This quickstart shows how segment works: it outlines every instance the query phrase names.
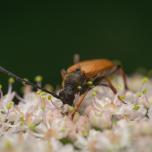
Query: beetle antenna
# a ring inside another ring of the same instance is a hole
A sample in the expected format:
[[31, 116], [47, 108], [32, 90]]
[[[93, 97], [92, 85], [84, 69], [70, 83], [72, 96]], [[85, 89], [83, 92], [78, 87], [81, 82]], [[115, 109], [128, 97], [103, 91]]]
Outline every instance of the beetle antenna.
[[1, 66], [0, 67], [0, 72], [1, 72], [16, 79], [18, 81], [24, 83], [22, 84], [27, 84], [31, 86], [36, 89], [39, 89], [50, 94], [55, 97], [59, 99], [60, 99], [60, 97], [54, 93], [47, 90], [43, 88], [42, 88], [39, 86], [30, 82], [31, 81], [26, 80], [11, 72]]

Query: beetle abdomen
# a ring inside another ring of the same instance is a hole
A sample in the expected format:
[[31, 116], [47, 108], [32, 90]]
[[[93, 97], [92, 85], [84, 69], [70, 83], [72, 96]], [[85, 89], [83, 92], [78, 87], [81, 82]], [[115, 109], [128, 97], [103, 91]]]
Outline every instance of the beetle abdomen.
[[85, 76], [89, 78], [93, 77], [99, 73], [101, 73], [105, 71], [114, 67], [114, 65], [110, 60], [104, 59], [94, 59], [96, 60], [91, 60], [83, 61], [71, 66], [67, 69], [67, 73], [70, 73], [76, 71], [76, 69], [80, 68], [81, 71], [85, 73], [83, 74], [87, 75]]

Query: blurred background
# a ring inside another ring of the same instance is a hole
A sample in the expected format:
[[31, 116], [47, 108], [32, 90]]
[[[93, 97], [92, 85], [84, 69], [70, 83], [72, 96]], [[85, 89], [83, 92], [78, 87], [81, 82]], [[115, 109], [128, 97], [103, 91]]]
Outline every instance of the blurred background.
[[[141, 67], [151, 70], [152, 66], [151, 56], [152, 54], [152, 18], [151, 4], [146, 2], [135, 2], [131, 1], [125, 2], [123, 1], [118, 3], [114, 2], [113, 3], [100, 1], [101, 2], [90, 2], [86, 3], [72, 2], [65, 2], [61, 1], [55, 2], [37, 1], [33, 2], [23, 1], [5, 1], [0, 3], [0, 65], [14, 72], [23, 77], [28, 78], [33, 81], [34, 76], [41, 74], [44, 78], [46, 82], [54, 84], [60, 84], [60, 69], [65, 68], [72, 64], [73, 54], [78, 53], [80, 54], [82, 60], [86, 59], [101, 58], [116, 59], [122, 62], [127, 73], [131, 73], [138, 68]], [[4, 83], [7, 81], [7, 77], [0, 73], [0, 83]]]

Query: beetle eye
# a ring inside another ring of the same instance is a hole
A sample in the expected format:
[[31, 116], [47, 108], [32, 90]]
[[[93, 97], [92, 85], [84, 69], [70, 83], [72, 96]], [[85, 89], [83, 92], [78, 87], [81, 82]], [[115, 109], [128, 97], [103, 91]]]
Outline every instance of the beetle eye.
[[83, 89], [82, 88], [80, 85], [76, 88], [79, 90]]

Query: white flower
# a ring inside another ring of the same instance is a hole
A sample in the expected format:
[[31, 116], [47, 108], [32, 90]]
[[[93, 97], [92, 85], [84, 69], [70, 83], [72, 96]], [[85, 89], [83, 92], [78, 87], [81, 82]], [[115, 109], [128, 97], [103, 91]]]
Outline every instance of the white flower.
[[[128, 77], [129, 90], [125, 91], [123, 82], [121, 77], [115, 75], [112, 79], [113, 84], [117, 89], [117, 94], [114, 94], [110, 88], [102, 86], [97, 86], [89, 91], [82, 104], [73, 121], [68, 115], [73, 109], [73, 107], [67, 105], [63, 105], [62, 101], [55, 98], [46, 93], [42, 92], [36, 93], [32, 91], [32, 89], [26, 86], [24, 89], [24, 93], [23, 97], [19, 97], [16, 92], [12, 91], [12, 85], [9, 85], [8, 93], [4, 94], [0, 89], [0, 94], [3, 94], [0, 99], [0, 151], [3, 152], [9, 151], [24, 152], [28, 151], [31, 152], [37, 151], [42, 152], [46, 151], [59, 152], [57, 151], [66, 152], [105, 152], [109, 151], [116, 152], [132, 152], [136, 151], [141, 152], [150, 152], [152, 148], [152, 84], [152, 80], [142, 76], [136, 75]], [[16, 105], [12, 102], [15, 96], [19, 99], [20, 103]], [[78, 95], [75, 102], [77, 102]]]

